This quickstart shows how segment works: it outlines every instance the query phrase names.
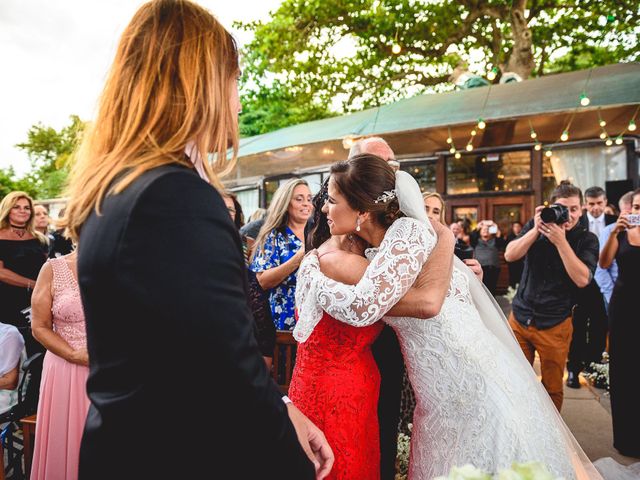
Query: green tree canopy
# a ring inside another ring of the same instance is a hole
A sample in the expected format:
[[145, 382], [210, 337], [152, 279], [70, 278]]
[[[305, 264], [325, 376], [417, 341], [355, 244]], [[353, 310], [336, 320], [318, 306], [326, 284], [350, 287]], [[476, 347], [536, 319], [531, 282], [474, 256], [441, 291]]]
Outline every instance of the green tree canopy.
[[29, 182], [37, 192], [37, 197], [41, 199], [58, 197], [62, 191], [68, 174], [70, 159], [78, 143], [81, 134], [84, 128], [84, 124], [78, 116], [72, 115], [70, 119], [70, 124], [64, 127], [59, 131], [39, 123], [32, 126], [27, 133], [27, 141], [16, 145], [28, 154], [31, 164], [31, 169], [24, 180]]
[[24, 191], [33, 197], [37, 196], [37, 191], [32, 183], [25, 179], [18, 179], [13, 168], [9, 167], [8, 169], [0, 169], [0, 201], [9, 193], [13, 191]]
[[[495, 68], [498, 82], [502, 72], [514, 72], [524, 79], [533, 76], [637, 59], [640, 48], [638, 41], [640, 12], [638, 0], [353, 0], [285, 0], [268, 22], [249, 22], [239, 26], [254, 33], [254, 40], [244, 48], [243, 90], [250, 100], [244, 104], [243, 132], [260, 133], [301, 121], [382, 104], [429, 90], [442, 90], [454, 88], [446, 82], [456, 67], [466, 63], [482, 75]], [[281, 115], [282, 111], [298, 113]]]

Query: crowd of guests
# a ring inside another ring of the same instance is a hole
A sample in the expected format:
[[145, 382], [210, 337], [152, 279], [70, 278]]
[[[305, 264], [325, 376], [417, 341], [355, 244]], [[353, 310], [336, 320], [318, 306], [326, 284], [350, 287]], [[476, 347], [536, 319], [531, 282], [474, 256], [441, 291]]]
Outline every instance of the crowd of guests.
[[[562, 183], [549, 202], [568, 204], [570, 223], [565, 235], [576, 256], [587, 267], [580, 283], [566, 269], [567, 262], [550, 236], [526, 234], [541, 226], [539, 206], [535, 218], [525, 225], [515, 221], [505, 236], [493, 220], [482, 220], [473, 229], [465, 219], [448, 224], [457, 242], [456, 251], [495, 295], [502, 253], [506, 250], [511, 285], [518, 289], [509, 321], [527, 357], [533, 362], [534, 351], [541, 357], [543, 383], [559, 410], [562, 404], [562, 376], [566, 365], [569, 375], [566, 385], [580, 389], [579, 373], [599, 361], [607, 348], [611, 357], [611, 394], [616, 447], [625, 454], [638, 456], [634, 441], [635, 396], [630, 368], [638, 360], [632, 339], [638, 338], [636, 325], [628, 319], [633, 307], [631, 295], [637, 285], [639, 233], [627, 220], [627, 215], [640, 213], [640, 190], [621, 196], [619, 217], [606, 214], [606, 192], [598, 187], [586, 189], [584, 199], [578, 188]], [[25, 192], [12, 192], [0, 202], [0, 286], [1, 309], [0, 338], [4, 350], [0, 363], [0, 390], [15, 390], [23, 345], [27, 356], [47, 349], [43, 368], [32, 478], [46, 478], [54, 472], [63, 472], [67, 478], [77, 467], [81, 436], [89, 402], [84, 386], [88, 376], [88, 355], [77, 278], [77, 256], [69, 240], [52, 229], [46, 206], [35, 204]], [[305, 239], [313, 225], [314, 201], [309, 185], [299, 178], [286, 181], [275, 193], [268, 209], [257, 209], [245, 225], [241, 204], [232, 192], [224, 192], [222, 198], [242, 242], [255, 334], [267, 368], [271, 369], [277, 330], [292, 330], [296, 323], [295, 308], [296, 273], [305, 252]], [[424, 192], [425, 211], [432, 222], [446, 225], [446, 203], [437, 192]], [[403, 410], [401, 422], [408, 423], [413, 415], [411, 390], [405, 376], [402, 402]], [[522, 244], [528, 236], [534, 242], [523, 252]], [[31, 320], [22, 312], [31, 305]], [[538, 315], [546, 308], [550, 314], [543, 319]], [[534, 309], [537, 313], [535, 324], [530, 324]], [[541, 270], [547, 268], [555, 269], [552, 275]], [[67, 438], [67, 442], [55, 442], [57, 438]], [[542, 283], [546, 289], [540, 301]]]

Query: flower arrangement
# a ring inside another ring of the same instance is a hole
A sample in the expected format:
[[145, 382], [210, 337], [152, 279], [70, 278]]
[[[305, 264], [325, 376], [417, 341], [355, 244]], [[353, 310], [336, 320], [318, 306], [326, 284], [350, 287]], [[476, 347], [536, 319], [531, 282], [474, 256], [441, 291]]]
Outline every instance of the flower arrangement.
[[513, 299], [516, 295], [519, 284], [516, 284], [515, 287], [509, 286], [507, 290], [507, 293], [503, 296], [510, 302], [508, 303], [512, 303]]
[[[398, 436], [396, 464], [396, 473], [395, 480], [407, 480], [410, 454], [410, 435], [400, 432]], [[411, 433], [412, 425], [410, 422], [407, 426]]]
[[[447, 476], [440, 476], [433, 480], [565, 480], [553, 476], [544, 465], [538, 462], [529, 462], [527, 463], [513, 463], [510, 469], [502, 469], [495, 476], [485, 472], [469, 464], [459, 467], [453, 467]], [[396, 461], [396, 473], [395, 480], [407, 480], [410, 454], [410, 435], [400, 432], [398, 436], [398, 445]], [[408, 424], [409, 432], [412, 430], [412, 423]]]
[[452, 468], [448, 476], [444, 476], [438, 477], [433, 480], [563, 480], [553, 476], [544, 465], [538, 462], [529, 462], [527, 463], [513, 463], [510, 469], [503, 469], [494, 475], [489, 474], [471, 465], [467, 465]]
[[584, 376], [597, 388], [605, 389], [609, 392], [609, 356], [607, 352], [603, 352], [601, 363], [592, 362], [590, 365], [590, 372], [585, 372]]

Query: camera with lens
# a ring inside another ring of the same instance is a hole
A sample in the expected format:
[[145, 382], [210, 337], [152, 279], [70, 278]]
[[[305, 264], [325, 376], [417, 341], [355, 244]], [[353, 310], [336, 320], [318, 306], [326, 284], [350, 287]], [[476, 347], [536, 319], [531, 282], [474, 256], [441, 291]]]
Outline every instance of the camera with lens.
[[540, 215], [542, 221], [549, 224], [554, 223], [558, 225], [561, 225], [569, 221], [569, 211], [567, 207], [561, 204], [556, 203], [542, 209]]

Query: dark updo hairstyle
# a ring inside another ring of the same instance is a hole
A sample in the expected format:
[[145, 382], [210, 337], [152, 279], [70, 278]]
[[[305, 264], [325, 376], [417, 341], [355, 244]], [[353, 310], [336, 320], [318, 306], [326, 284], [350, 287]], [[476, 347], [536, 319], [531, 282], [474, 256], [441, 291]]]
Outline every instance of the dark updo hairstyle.
[[347, 201], [350, 207], [360, 212], [369, 212], [375, 222], [386, 229], [398, 218], [402, 215], [399, 209], [398, 201], [395, 197], [385, 202], [375, 202], [384, 192], [395, 190], [395, 172], [387, 162], [378, 156], [370, 154], [361, 154], [353, 157], [348, 160], [335, 163], [331, 166], [330, 172], [337, 188]]
[[[339, 191], [345, 198], [350, 207], [360, 212], [370, 212], [374, 221], [386, 229], [398, 218], [404, 215], [400, 212], [397, 198], [382, 202], [374, 203], [385, 191], [395, 190], [395, 172], [387, 162], [378, 156], [370, 154], [360, 154], [352, 157], [348, 160], [334, 163], [330, 169], [330, 173]], [[328, 178], [313, 199], [314, 211], [314, 226], [307, 239], [307, 249], [317, 248], [331, 236], [325, 215], [321, 210], [328, 197]]]
[[322, 209], [328, 197], [328, 185], [329, 177], [327, 177], [322, 184], [320, 189], [317, 194], [313, 197], [312, 203], [314, 208], [313, 225], [306, 238], [306, 251], [317, 248], [325, 242], [331, 235], [326, 216]]

